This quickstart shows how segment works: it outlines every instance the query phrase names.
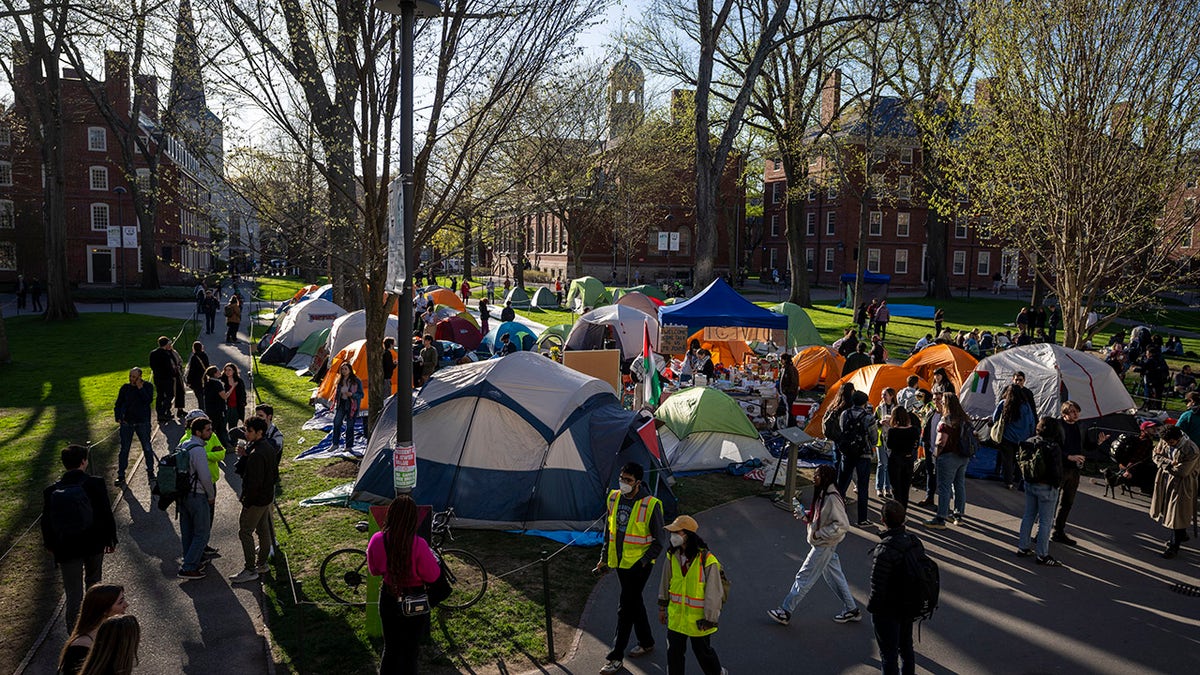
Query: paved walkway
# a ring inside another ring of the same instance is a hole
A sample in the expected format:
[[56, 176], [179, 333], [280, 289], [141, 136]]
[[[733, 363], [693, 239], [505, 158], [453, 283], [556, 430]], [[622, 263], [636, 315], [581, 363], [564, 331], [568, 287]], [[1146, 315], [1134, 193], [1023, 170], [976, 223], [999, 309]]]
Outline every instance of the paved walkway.
[[[937, 674], [995, 672], [1183, 673], [1200, 671], [1200, 599], [1176, 593], [1169, 587], [1178, 582], [1200, 586], [1200, 554], [1193, 545], [1171, 562], [1158, 556], [1165, 532], [1145, 515], [1148, 497], [1107, 499], [1096, 486], [1084, 485], [1073, 516], [1072, 534], [1081, 544], [1074, 549], [1052, 543], [1052, 550], [1068, 567], [1048, 570], [1013, 555], [1024, 495], [991, 482], [972, 480], [968, 481], [968, 524], [939, 532], [913, 527], [940, 566], [942, 587], [939, 610], [921, 627], [917, 671]], [[841, 607], [823, 581], [813, 588], [788, 627], [776, 626], [764, 612], [780, 602], [808, 549], [800, 523], [762, 498], [747, 498], [699, 515], [700, 531], [722, 561], [732, 582], [731, 597], [713, 643], [730, 673], [878, 673], [879, 662], [868, 615], [861, 624], [838, 625], [830, 619]], [[566, 663], [541, 672], [594, 674], [603, 664], [615, 623], [617, 583], [611, 574], [600, 582], [584, 613], [577, 651]], [[838, 549], [856, 600], [865, 605], [868, 592], [871, 547], [877, 542], [878, 529], [854, 529]], [[655, 623], [656, 649], [651, 656], [624, 660], [628, 673], [665, 673], [665, 629]], [[647, 587], [646, 600], [653, 617], [657, 575]], [[699, 672], [694, 660], [688, 655], [688, 672]], [[872, 499], [872, 517], [878, 519], [877, 502]], [[917, 509], [909, 523], [928, 513]]]
[[[259, 583], [231, 586], [226, 577], [242, 569], [243, 561], [237, 533], [239, 477], [222, 468], [211, 545], [219, 548], [223, 556], [210, 562], [206, 579], [185, 582], [176, 578], [181, 554], [175, 507], [162, 512], [151, 497], [135, 439], [130, 461], [140, 460], [128, 470], [130, 485], [114, 503], [120, 545], [105, 561], [104, 580], [124, 584], [131, 612], [138, 617], [142, 632], [137, 673], [255, 674], [268, 672], [269, 654], [261, 608], [262, 593]], [[60, 613], [55, 615], [49, 634], [37, 648], [24, 673], [55, 673], [57, 657], [68, 633]], [[238, 346], [223, 345], [224, 324], [212, 335], [200, 336], [213, 363], [239, 362], [250, 391], [249, 359], [244, 333]], [[140, 303], [130, 307], [136, 312], [181, 319], [191, 315], [194, 304], [184, 303]], [[153, 429], [154, 450], [160, 457], [176, 444], [183, 431], [181, 424], [173, 423]], [[79, 305], [80, 311], [107, 311], [107, 305]], [[157, 336], [146, 336], [148, 354]], [[189, 391], [187, 409], [197, 408]], [[190, 353], [190, 345], [182, 345], [181, 352]]]

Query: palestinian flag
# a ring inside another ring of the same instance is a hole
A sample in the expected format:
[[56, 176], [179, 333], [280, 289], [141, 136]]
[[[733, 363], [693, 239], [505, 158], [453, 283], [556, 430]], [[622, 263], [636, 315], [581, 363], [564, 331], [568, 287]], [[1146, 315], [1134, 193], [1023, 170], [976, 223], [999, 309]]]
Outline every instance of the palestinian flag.
[[970, 392], [983, 394], [987, 392], [990, 384], [990, 372], [985, 371], [975, 370], [967, 381], [965, 389]]
[[651, 406], [657, 406], [661, 396], [662, 388], [653, 359], [647, 320], [644, 324], [644, 334], [642, 355], [643, 363], [643, 383], [645, 387], [643, 399]]

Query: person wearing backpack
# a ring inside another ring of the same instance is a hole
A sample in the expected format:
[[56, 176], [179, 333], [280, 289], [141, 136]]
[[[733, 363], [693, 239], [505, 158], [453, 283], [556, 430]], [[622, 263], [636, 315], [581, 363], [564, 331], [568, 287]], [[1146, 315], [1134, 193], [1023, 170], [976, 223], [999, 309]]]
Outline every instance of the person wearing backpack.
[[99, 583], [102, 577], [104, 555], [113, 552], [118, 542], [112, 509], [103, 479], [88, 474], [89, 450], [85, 445], [72, 444], [61, 450], [61, 461], [66, 471], [58, 481], [43, 491], [43, 509], [40, 521], [44, 546], [54, 557], [55, 564], [60, 568], [65, 594], [65, 617], [68, 629], [76, 624], [86, 587]]
[[213, 434], [213, 423], [204, 417], [193, 420], [191, 427], [192, 436], [180, 449], [187, 452], [187, 471], [185, 484], [176, 502], [179, 520], [183, 559], [177, 577], [187, 580], [204, 578], [202, 558], [211, 534], [212, 516], [211, 506], [215, 504], [215, 488], [212, 480], [205, 446]]
[[915, 671], [915, 658], [913, 641], [913, 624], [920, 611], [930, 612], [932, 608], [915, 608], [914, 599], [923, 603], [924, 598], [910, 568], [910, 559], [927, 558], [922, 542], [915, 536], [908, 533], [905, 528], [906, 508], [900, 503], [889, 499], [882, 507], [882, 521], [885, 528], [879, 544], [874, 547], [867, 611], [871, 614], [875, 637], [880, 652], [881, 670], [884, 675], [913, 675]]
[[842, 384], [834, 400], [822, 417], [822, 435], [833, 444], [834, 466], [839, 473], [842, 469], [843, 461], [839, 446], [842, 437], [841, 430], [841, 414], [853, 405], [853, 396], [855, 389], [852, 383], [847, 382]]
[[1019, 372], [1014, 375], [1012, 384], [1005, 389], [992, 417], [993, 425], [999, 425], [999, 429], [992, 429], [992, 440], [998, 443], [998, 447], [1002, 478], [1008, 490], [1015, 490], [1017, 480], [1015, 461], [1017, 448], [1020, 443], [1034, 435], [1036, 422], [1036, 407], [1032, 399], [1032, 394], [1026, 395], [1029, 390], [1024, 388], [1025, 375]]
[[[944, 529], [947, 522], [957, 525], [961, 524], [965, 511], [965, 471], [969, 460], [961, 434], [972, 433], [970, 420], [956, 395], [948, 392], [936, 398], [941, 419], [937, 422], [934, 446], [934, 458], [937, 488], [937, 515], [922, 523], [925, 527]], [[952, 492], [954, 497], [954, 512], [950, 510]]]
[[718, 629], [718, 623], [725, 598], [725, 580], [721, 564], [698, 535], [698, 523], [691, 516], [681, 515], [664, 528], [669, 534], [670, 542], [658, 592], [659, 621], [668, 627], [667, 638], [667, 671], [669, 675], [683, 675], [688, 641], [704, 675], [727, 675], [716, 652], [711, 645], [711, 637]]
[[844, 495], [853, 479], [856, 487], [857, 513], [857, 524], [861, 527], [868, 526], [869, 484], [871, 452], [878, 434], [874, 415], [870, 407], [868, 395], [864, 392], [855, 391], [852, 397], [852, 406], [843, 412], [840, 419], [841, 439], [839, 446], [843, 463], [837, 486], [839, 493]]
[[1036, 564], [1052, 567], [1059, 567], [1063, 565], [1049, 554], [1049, 544], [1053, 521], [1063, 479], [1063, 458], [1061, 429], [1057, 419], [1043, 415], [1036, 424], [1036, 435], [1022, 442], [1018, 450], [1018, 461], [1025, 478], [1025, 509], [1020, 526], [1017, 555], [1023, 557], [1034, 556], [1035, 550], [1031, 548], [1031, 532], [1036, 518], [1038, 526], [1036, 545]]

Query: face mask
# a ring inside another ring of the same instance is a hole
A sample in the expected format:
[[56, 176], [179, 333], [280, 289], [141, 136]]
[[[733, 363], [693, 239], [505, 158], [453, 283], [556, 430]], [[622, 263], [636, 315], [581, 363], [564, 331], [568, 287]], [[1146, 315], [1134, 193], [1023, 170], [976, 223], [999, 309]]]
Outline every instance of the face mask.
[[685, 540], [684, 535], [674, 533], [670, 535], [670, 542], [672, 547], [679, 548], [684, 544]]
[[635, 486], [623, 482], [619, 484], [619, 489], [622, 495], [628, 495], [633, 493]]

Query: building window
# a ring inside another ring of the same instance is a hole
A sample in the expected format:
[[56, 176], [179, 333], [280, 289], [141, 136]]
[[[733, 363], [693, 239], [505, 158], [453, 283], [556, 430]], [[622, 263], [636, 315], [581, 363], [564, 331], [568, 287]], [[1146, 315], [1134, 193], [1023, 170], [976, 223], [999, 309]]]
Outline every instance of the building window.
[[953, 252], [953, 262], [952, 273], [955, 275], [964, 275], [966, 266], [966, 252], [959, 250]]
[[968, 225], [965, 219], [957, 218], [955, 222], [955, 238], [960, 239], [964, 239], [968, 238]]
[[106, 130], [102, 127], [89, 127], [87, 132], [88, 134], [88, 150], [102, 152], [107, 151], [107, 143]]
[[898, 197], [906, 200], [911, 199], [912, 191], [912, 176], [899, 176], [898, 181]]
[[910, 224], [911, 214], [907, 212], [897, 213], [897, 237], [910, 237]]
[[824, 272], [834, 272], [835, 253], [835, 249], [831, 247], [825, 249], [825, 253]]
[[908, 249], [897, 249], [895, 252], [895, 256], [894, 273], [898, 275], [908, 274]]
[[816, 236], [816, 223], [817, 213], [807, 213], [806, 224], [806, 236]]
[[984, 251], [979, 251], [977, 259], [977, 275], [984, 277], [990, 276], [990, 252]]
[[815, 263], [815, 248], [806, 248], [806, 269], [810, 272], [814, 271]]
[[7, 146], [11, 145], [11, 128], [4, 124], [0, 123], [0, 146]]
[[15, 271], [17, 268], [16, 251], [14, 242], [8, 242], [0, 241], [0, 270], [9, 271]]
[[771, 248], [769, 251], [769, 259], [768, 268], [772, 270], [777, 269], [778, 265], [778, 250], [775, 248]]
[[1185, 219], [1191, 219], [1195, 217], [1197, 212], [1196, 207], [1196, 198], [1187, 198], [1184, 203], [1183, 215]]
[[807, 195], [807, 200], [810, 202], [814, 202], [817, 200], [818, 192], [818, 187], [815, 181], [809, 181], [809, 187]]
[[0, 229], [15, 229], [14, 204], [11, 200], [0, 200]]
[[880, 271], [881, 250], [877, 248], [869, 248], [867, 252], [867, 271], [873, 273], [879, 273]]
[[781, 160], [777, 159], [773, 159], [773, 170], [777, 171], [781, 169]]
[[870, 158], [872, 163], [879, 163], [885, 161], [886, 157], [886, 150], [882, 147], [876, 146], [871, 149]]
[[772, 214], [770, 217], [770, 236], [775, 237], [779, 236], [779, 214]]
[[882, 236], [882, 212], [878, 211], [872, 211], [869, 215], [869, 236]]
[[4, 161], [0, 161], [0, 186], [12, 186], [13, 182], [12, 162]]
[[914, 149], [910, 147], [902, 147], [900, 150], [900, 160], [901, 164], [913, 164]]
[[89, 170], [89, 179], [90, 189], [96, 191], [108, 191], [108, 170], [104, 167], [92, 166]]
[[871, 173], [867, 189], [867, 198], [872, 199], [876, 199], [885, 193], [884, 187], [885, 185], [883, 174], [879, 173]]
[[109, 208], [108, 204], [98, 203], [93, 203], [90, 208], [91, 218], [91, 229], [94, 231], [106, 231], [110, 223]]
[[150, 170], [145, 168], [140, 168], [136, 170], [136, 177], [138, 189], [144, 193], [149, 192], [151, 187], [150, 182]]
[[831, 182], [827, 187], [827, 200], [832, 201], [838, 199], [838, 187], [836, 182]]
[[778, 204], [782, 202], [783, 198], [783, 184], [778, 182], [772, 184], [771, 192], [772, 194], [772, 204]]

